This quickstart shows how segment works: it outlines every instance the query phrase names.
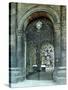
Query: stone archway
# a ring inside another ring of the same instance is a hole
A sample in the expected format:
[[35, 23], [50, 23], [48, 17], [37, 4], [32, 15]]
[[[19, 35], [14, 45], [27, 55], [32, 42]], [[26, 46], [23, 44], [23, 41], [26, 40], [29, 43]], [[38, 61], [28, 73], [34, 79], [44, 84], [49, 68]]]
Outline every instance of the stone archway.
[[[66, 61], [66, 56], [65, 51], [66, 53], [66, 46], [65, 48], [66, 43], [65, 39], [66, 33], [65, 35], [66, 29], [66, 15], [65, 17], [66, 10], [66, 6], [56, 5], [50, 5], [34, 4], [18, 3], [10, 3], [9, 6], [9, 35], [9, 47], [10, 51], [9, 56], [9, 84], [12, 85], [13, 83], [18, 84], [15, 82], [23, 82], [23, 80], [25, 80], [23, 84], [28, 80], [26, 80], [26, 76], [27, 72], [26, 72], [27, 58], [27, 52], [28, 46], [27, 44], [29, 43], [26, 36], [25, 32], [29, 30], [26, 30], [29, 25], [30, 27], [31, 22], [35, 21], [36, 19], [41, 17], [46, 18], [50, 20], [53, 26], [53, 30], [52, 30], [54, 34], [54, 43], [48, 42], [47, 43], [43, 41], [42, 44], [40, 42], [37, 46], [37, 51], [41, 53], [36, 54], [39, 58], [37, 58], [38, 60], [37, 64], [38, 64], [38, 70], [42, 69], [44, 72], [45, 68], [40, 68], [41, 64], [47, 64], [45, 65], [47, 66], [51, 63], [51, 65], [55, 65], [53, 76], [55, 76], [53, 80], [58, 81], [58, 85], [61, 81], [62, 84], [64, 81], [66, 76], [63, 75], [65, 75]], [[30, 48], [29, 55], [28, 54], [29, 58], [31, 56], [35, 57], [36, 49], [35, 51], [35, 46]], [[41, 26], [39, 24], [43, 25], [42, 24], [39, 20], [36, 25], [38, 29], [38, 33], [41, 31], [39, 30]], [[55, 58], [50, 55], [49, 56], [50, 51], [53, 51], [52, 55], [56, 57]], [[32, 65], [30, 66], [30, 70], [27, 70], [28, 71], [32, 71]], [[43, 36], [51, 36], [51, 34], [49, 35], [50, 34], [45, 35], [45, 32]], [[33, 64], [36, 64], [35, 59], [35, 58], [33, 59], [34, 63]], [[49, 58], [50, 57], [54, 60], [49, 60]], [[31, 45], [35, 45], [33, 44], [29, 44], [29, 48]], [[34, 65], [33, 65], [34, 69], [37, 65]], [[40, 58], [41, 63], [40, 64], [39, 60]], [[55, 64], [54, 63], [53, 61], [55, 61]], [[29, 59], [32, 60], [32, 58]], [[45, 56], [47, 55], [48, 57]], [[48, 58], [48, 63], [47, 61]], [[48, 71], [47, 68], [46, 70]], [[52, 40], [52, 37], [51, 38]], [[42, 47], [39, 47], [40, 46]]]
[[[35, 13], [38, 12], [36, 13], [40, 12], [44, 12], [46, 14], [38, 14], [41, 16], [49, 18], [52, 23], [54, 27], [54, 31], [56, 34], [55, 38], [54, 38], [56, 43], [58, 43], [58, 46], [57, 47], [55, 46], [54, 45], [55, 49], [55, 62], [57, 58], [58, 59], [60, 60], [60, 57], [57, 53], [56, 49], [58, 49], [60, 55], [60, 37], [58, 40], [57, 37], [58, 39], [57, 34], [58, 34], [57, 31], [59, 32], [59, 36], [60, 34], [60, 26], [59, 28], [60, 24], [59, 25], [60, 21], [58, 20], [60, 20], [58, 15], [56, 11], [55, 11], [51, 8], [46, 6], [46, 8], [43, 6], [37, 6], [36, 8], [36, 6], [32, 8], [27, 11], [23, 17], [22, 16], [18, 26], [17, 33], [17, 49], [20, 49], [18, 50], [17, 51], [17, 55], [18, 63], [18, 67], [21, 68], [21, 75], [23, 75], [23, 78], [26, 79], [26, 47], [27, 45], [25, 33], [24, 33], [26, 28], [30, 22], [34, 19], [33, 15], [36, 14], [37, 16], [35, 18], [39, 16]], [[19, 56], [20, 54], [18, 53], [22, 53], [22, 44], [21, 43], [23, 40], [24, 49], [23, 47], [24, 53], [23, 54], [24, 58], [19, 57], [21, 56]], [[23, 59], [23, 66], [22, 64], [21, 65], [22, 60]], [[23, 67], [22, 69], [22, 65]]]
[[[54, 57], [54, 53], [53, 51], [53, 56], [52, 56], [50, 51], [49, 53], [49, 49], [47, 47], [43, 49], [46, 50], [47, 48], [48, 52], [47, 56], [44, 56], [43, 55], [41, 59], [40, 56], [41, 58], [41, 50], [43, 50], [42, 48], [43, 44], [45, 47], [47, 43], [50, 43], [53, 45], [54, 43], [54, 30], [52, 22], [51, 22], [47, 16], [46, 12], [37, 12], [33, 13], [29, 19], [29, 22], [27, 26], [25, 31], [26, 37], [26, 44], [27, 42], [26, 47], [26, 53], [25, 57], [26, 55], [26, 61], [25, 59], [26, 63], [26, 71], [27, 75], [25, 76], [28, 76], [27, 79], [45, 79], [46, 81], [47, 77], [48, 76], [49, 76], [51, 80], [51, 75], [53, 71], [54, 67], [54, 58], [51, 59], [51, 56]], [[47, 45], [51, 47], [49, 47], [52, 51], [52, 46], [49, 44]], [[44, 57], [45, 57], [46, 60], [45, 61], [44, 63], [42, 59]], [[44, 65], [45, 70], [43, 72], [42, 69]], [[48, 68], [49, 66], [49, 70], [51, 71], [46, 72], [46, 71]], [[42, 77], [41, 73], [42, 75], [44, 72], [44, 78], [42, 78]], [[48, 63], [52, 64], [48, 66], [47, 61], [48, 61]], [[46, 58], [49, 57], [49, 59]], [[52, 63], [50, 63], [51, 62], [52, 60]], [[32, 77], [34, 78], [31, 78]]]
[[48, 6], [44, 6], [36, 5], [34, 6], [24, 13], [23, 17], [22, 15], [20, 21], [17, 23], [19, 23], [18, 27], [18, 31], [22, 29], [24, 26], [24, 30], [25, 29], [28, 23], [28, 19], [31, 15], [32, 14], [39, 11], [42, 12], [40, 11], [46, 12], [48, 17], [50, 18], [54, 25], [55, 28], [55, 24], [56, 25], [60, 23], [60, 19], [58, 14], [55, 10]]

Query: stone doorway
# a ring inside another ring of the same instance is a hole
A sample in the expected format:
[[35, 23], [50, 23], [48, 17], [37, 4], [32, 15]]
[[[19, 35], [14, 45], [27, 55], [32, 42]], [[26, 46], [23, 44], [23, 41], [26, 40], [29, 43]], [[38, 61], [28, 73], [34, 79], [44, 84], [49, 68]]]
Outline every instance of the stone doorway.
[[33, 80], [52, 80], [54, 67], [54, 42], [53, 37], [54, 39], [54, 35], [53, 28], [54, 30], [52, 22], [47, 18], [39, 17], [40, 18], [35, 19], [29, 23], [27, 27], [25, 32], [26, 36], [26, 44], [27, 42], [26, 47], [26, 79]]

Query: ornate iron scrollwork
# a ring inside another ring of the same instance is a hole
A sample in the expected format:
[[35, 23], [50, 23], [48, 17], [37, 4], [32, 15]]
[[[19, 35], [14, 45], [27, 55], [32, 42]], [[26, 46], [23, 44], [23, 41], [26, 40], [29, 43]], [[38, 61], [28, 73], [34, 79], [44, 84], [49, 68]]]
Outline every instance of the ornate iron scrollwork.
[[41, 48], [41, 53], [40, 51], [41, 59], [41, 64], [42, 64], [46, 65], [46, 69], [49, 68], [51, 68], [53, 71], [54, 67], [54, 49], [53, 45], [52, 45], [48, 43], [47, 44], [43, 44]]
[[36, 24], [37, 31], [39, 32], [42, 27], [42, 22], [40, 21], [39, 20]]

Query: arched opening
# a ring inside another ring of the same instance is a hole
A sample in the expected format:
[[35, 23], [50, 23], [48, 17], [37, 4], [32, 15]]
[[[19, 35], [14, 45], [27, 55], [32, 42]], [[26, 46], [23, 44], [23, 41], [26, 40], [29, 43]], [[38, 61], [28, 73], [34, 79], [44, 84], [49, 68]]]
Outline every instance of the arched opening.
[[33, 80], [52, 80], [53, 78], [52, 79], [54, 67], [55, 58], [54, 53], [54, 29], [52, 21], [51, 21], [46, 12], [40, 11], [38, 12], [36, 12], [29, 16], [28, 19], [28, 23], [25, 31], [26, 41], [26, 79]]

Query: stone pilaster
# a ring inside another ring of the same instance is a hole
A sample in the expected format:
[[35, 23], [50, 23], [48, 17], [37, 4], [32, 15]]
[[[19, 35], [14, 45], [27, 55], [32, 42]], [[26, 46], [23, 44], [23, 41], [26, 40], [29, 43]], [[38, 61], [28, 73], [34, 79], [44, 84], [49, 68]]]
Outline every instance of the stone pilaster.
[[62, 50], [61, 56], [62, 62], [62, 66], [65, 66], [66, 64], [66, 8], [67, 7], [63, 6], [61, 8], [62, 13], [61, 11], [62, 15], [61, 20], [62, 20], [61, 25], [62, 23], [61, 29], [62, 27], [62, 38], [61, 36], [62, 44], [61, 46]]
[[61, 37], [60, 34], [61, 36], [60, 32], [61, 34], [60, 23], [56, 23], [55, 25], [54, 23], [54, 30], [55, 28], [54, 33], [54, 38], [55, 36], [54, 40], [55, 52], [55, 61], [57, 66], [59, 66], [61, 62], [60, 55], [61, 57], [60, 53], [61, 55], [60, 51], [61, 51], [60, 43], [61, 45], [60, 39], [61, 41]]

